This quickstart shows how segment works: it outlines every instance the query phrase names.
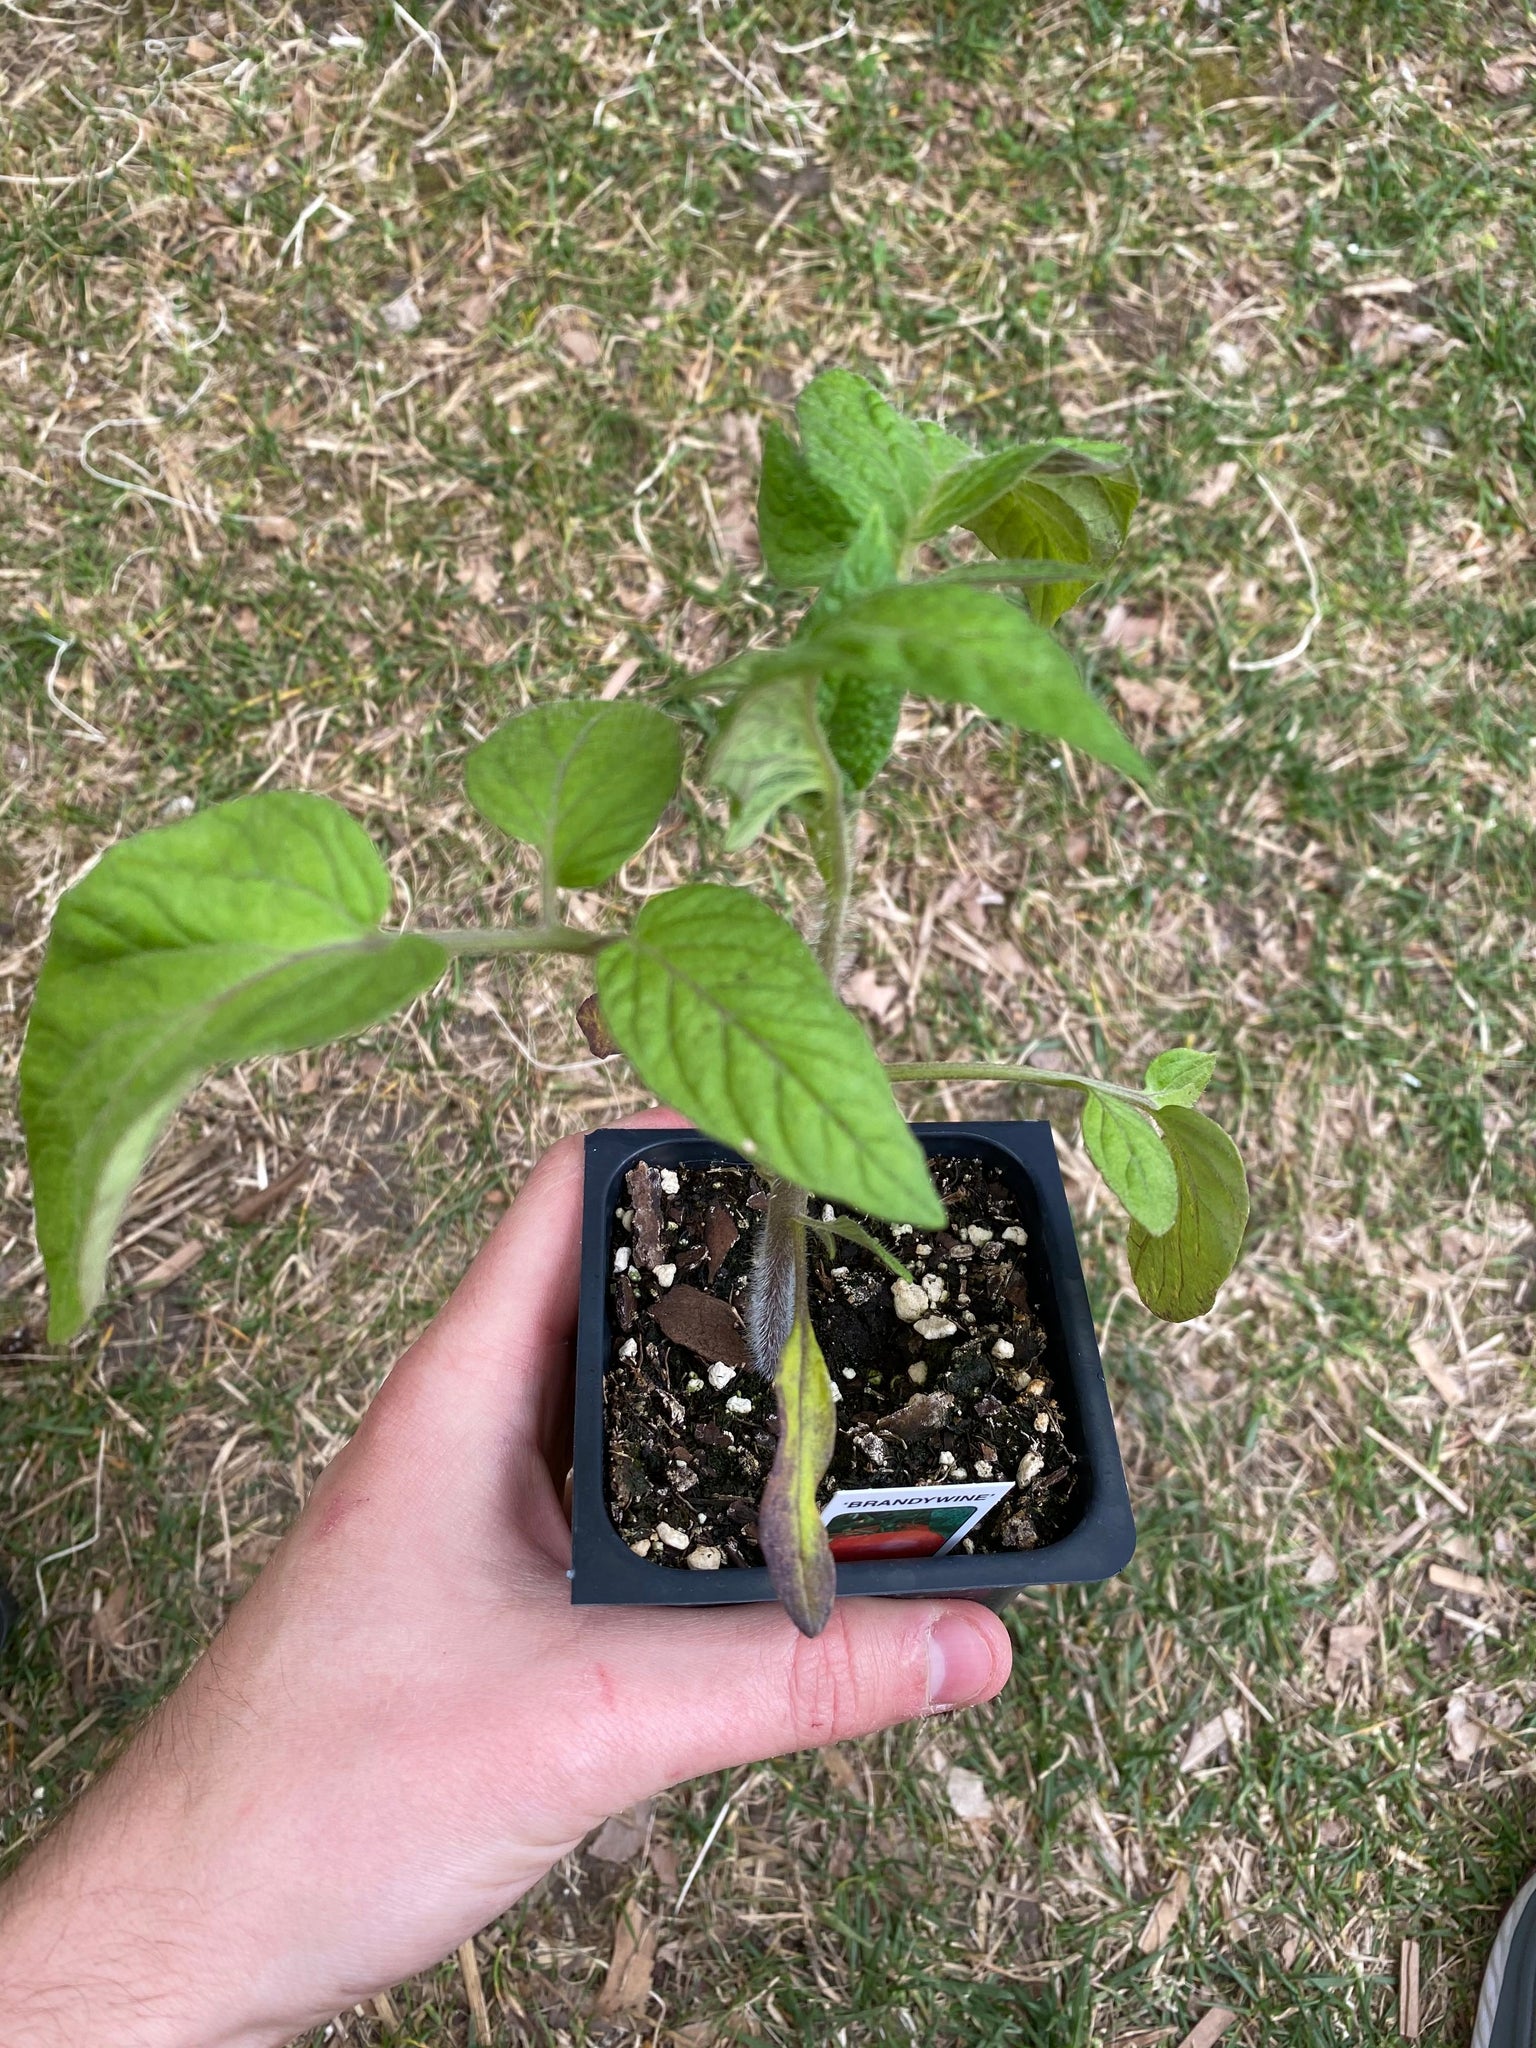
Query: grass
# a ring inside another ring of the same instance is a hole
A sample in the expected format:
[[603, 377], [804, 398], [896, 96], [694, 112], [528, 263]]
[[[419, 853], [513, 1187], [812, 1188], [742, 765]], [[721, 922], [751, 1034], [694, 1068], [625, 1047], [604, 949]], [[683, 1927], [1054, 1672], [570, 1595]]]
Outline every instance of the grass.
[[[800, 7], [457, 6], [434, 15], [443, 68], [391, 8], [98, 11], [65, 3], [5, 28], [0, 646], [0, 1016], [13, 1062], [52, 900], [105, 839], [260, 784], [324, 788], [368, 821], [409, 900], [450, 922], [507, 909], [525, 884], [458, 801], [461, 754], [512, 708], [633, 668], [626, 689], [658, 692], [790, 609], [755, 569], [749, 538], [751, 426], [824, 361], [859, 365], [981, 441], [1066, 425], [1131, 441], [1149, 497], [1124, 565], [1066, 627], [1085, 667], [1162, 769], [1150, 805], [1084, 764], [916, 704], [872, 804], [857, 992], [900, 1056], [1017, 1054], [1131, 1074], [1161, 1044], [1210, 1044], [1256, 1190], [1250, 1246], [1217, 1311], [1187, 1330], [1152, 1327], [1125, 1291], [1121, 1250], [1069, 1128], [1062, 1133], [1142, 1530], [1138, 1559], [1112, 1586], [1032, 1597], [1017, 1610], [1018, 1678], [996, 1709], [706, 1783], [660, 1803], [645, 1851], [615, 1865], [579, 1855], [477, 1945], [492, 2028], [501, 2042], [1176, 2043], [1215, 2004], [1248, 2043], [1394, 2042], [1403, 1944], [1419, 1943], [1424, 2040], [1464, 2040], [1482, 1952], [1534, 1849], [1532, 1002], [1536, 268], [1532, 21], [1517, 9], [1375, 4], [1236, 12], [953, 1], [852, 19]], [[106, 1313], [68, 1354], [43, 1346], [14, 1096], [0, 1093], [0, 1548], [29, 1612], [3, 1672], [0, 1844], [22, 1848], [195, 1653], [542, 1145], [635, 1099], [575, 1057], [570, 974], [479, 971], [357, 1044], [208, 1082], [178, 1123]], [[468, 2042], [465, 1974], [456, 1960], [329, 2031], [353, 2042]], [[633, 2027], [590, 2017], [623, 1905], [657, 1923], [654, 1999]], [[304, 1193], [241, 1226], [229, 1207], [306, 1154]], [[635, 864], [636, 888], [694, 861], [682, 826]], [[946, 1791], [954, 1765], [981, 1775], [991, 1816], [960, 1821]], [[1284, 660], [1309, 618], [1306, 566], [1266, 479], [1319, 573], [1322, 619], [1305, 654]], [[913, 1111], [1005, 1113], [1001, 1090], [914, 1098]], [[1229, 1744], [1181, 1771], [1190, 1733], [1228, 1711]], [[727, 1817], [681, 1912], [676, 1890], [728, 1793]], [[745, 872], [794, 900], [804, 867], [787, 857]], [[196, 1266], [150, 1293], [129, 1286], [185, 1245]], [[1157, 1900], [1169, 1939], [1143, 1952]]]

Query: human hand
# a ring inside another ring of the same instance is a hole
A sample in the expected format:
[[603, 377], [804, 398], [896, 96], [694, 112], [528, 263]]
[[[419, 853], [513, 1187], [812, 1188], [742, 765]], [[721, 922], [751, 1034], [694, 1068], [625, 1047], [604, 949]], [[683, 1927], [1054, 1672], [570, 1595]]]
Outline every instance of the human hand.
[[[683, 1610], [572, 1608], [566, 1576], [571, 1542], [562, 1500], [568, 1457], [582, 1167], [581, 1141], [570, 1138], [546, 1155], [444, 1310], [399, 1363], [280, 1547], [213, 1643], [106, 1776], [0, 1892], [0, 2003], [6, 2048], [265, 2048], [432, 1963], [501, 1913], [606, 1815], [677, 1782], [747, 1761], [870, 1732], [929, 1710], [988, 1699], [1006, 1682], [1011, 1652], [1005, 1628], [985, 1607], [962, 1601], [842, 1600], [821, 1637], [805, 1640], [776, 1606]], [[677, 1119], [655, 1111], [630, 1122], [671, 1126]]]

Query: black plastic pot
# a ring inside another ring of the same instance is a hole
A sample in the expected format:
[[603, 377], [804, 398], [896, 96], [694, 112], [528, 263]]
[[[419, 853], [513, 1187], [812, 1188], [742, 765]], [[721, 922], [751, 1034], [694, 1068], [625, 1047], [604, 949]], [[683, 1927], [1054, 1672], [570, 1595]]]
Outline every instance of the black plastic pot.
[[[912, 1128], [929, 1155], [985, 1158], [1017, 1193], [1028, 1234], [1026, 1268], [1031, 1297], [1047, 1333], [1047, 1355], [1068, 1442], [1083, 1460], [1082, 1515], [1067, 1535], [1034, 1550], [839, 1564], [836, 1572], [839, 1595], [996, 1595], [1033, 1585], [1103, 1581], [1122, 1570], [1135, 1548], [1135, 1527], [1072, 1225], [1048, 1123], [922, 1123]], [[656, 1564], [633, 1553], [614, 1527], [606, 1506], [603, 1377], [615, 1343], [607, 1306], [614, 1213], [624, 1202], [623, 1177], [642, 1157], [658, 1166], [745, 1164], [735, 1153], [691, 1132], [630, 1130], [594, 1132], [586, 1138], [582, 1264], [577, 1349], [574, 1454], [572, 1601], [577, 1604], [695, 1606], [771, 1601], [774, 1597], [767, 1568], [728, 1568], [706, 1574]]]

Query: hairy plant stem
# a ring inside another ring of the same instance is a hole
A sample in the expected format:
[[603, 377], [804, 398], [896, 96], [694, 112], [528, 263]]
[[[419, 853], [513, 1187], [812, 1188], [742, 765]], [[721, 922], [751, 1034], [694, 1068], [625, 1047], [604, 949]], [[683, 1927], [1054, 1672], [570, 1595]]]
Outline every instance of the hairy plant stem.
[[823, 850], [815, 849], [825, 884], [822, 927], [819, 943], [820, 964], [835, 989], [840, 981], [842, 952], [851, 887], [851, 868], [849, 842], [849, 820], [843, 796], [842, 770], [829, 746], [815, 709], [818, 678], [807, 678], [808, 728], [815, 736], [824, 778]]
[[[805, 1234], [808, 1192], [785, 1180], [768, 1179], [768, 1207], [758, 1234], [747, 1304], [748, 1335], [756, 1370], [772, 1382], [798, 1315], [808, 1313]], [[820, 833], [807, 829], [825, 886], [822, 927], [818, 944], [820, 963], [834, 989], [838, 986], [851, 885], [848, 818], [844, 801], [841, 769], [831, 751], [816, 714], [817, 678], [806, 677], [808, 724], [819, 748], [825, 793]]]
[[610, 935], [583, 931], [557, 923], [548, 923], [524, 928], [431, 930], [413, 927], [411, 935], [429, 939], [456, 957], [559, 952], [592, 956], [614, 941]]
[[1090, 1081], [1070, 1074], [1019, 1064], [987, 1062], [888, 1062], [883, 1062], [887, 1076], [893, 1082], [995, 1081], [1062, 1089], [1080, 1094], [1095, 1093], [1108, 1095], [1143, 1108], [1153, 1107], [1154, 1098], [1145, 1091], [1097, 1080]]
[[748, 1336], [756, 1369], [765, 1379], [772, 1381], [799, 1312], [803, 1309], [806, 1287], [805, 1222], [807, 1193], [786, 1180], [771, 1178], [768, 1184], [768, 1203], [754, 1251], [754, 1267], [748, 1297]]

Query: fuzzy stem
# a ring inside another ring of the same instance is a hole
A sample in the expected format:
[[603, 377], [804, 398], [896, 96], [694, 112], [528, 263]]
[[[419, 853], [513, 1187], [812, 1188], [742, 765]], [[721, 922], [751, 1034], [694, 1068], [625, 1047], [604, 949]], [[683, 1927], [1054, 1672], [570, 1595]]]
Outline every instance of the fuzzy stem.
[[755, 1367], [765, 1380], [773, 1380], [799, 1310], [804, 1306], [806, 1285], [804, 1228], [807, 1200], [806, 1191], [776, 1177], [768, 1183], [768, 1206], [758, 1236], [748, 1297], [748, 1334]]
[[1146, 1108], [1154, 1100], [1144, 1091], [1096, 1080], [1092, 1082], [1070, 1074], [1018, 1064], [958, 1061], [954, 1062], [885, 1062], [885, 1070], [891, 1082], [1001, 1082], [1063, 1089], [1081, 1094], [1094, 1093], [1109, 1095]]
[[414, 928], [412, 935], [428, 938], [455, 957], [560, 952], [583, 955], [595, 954], [614, 941], [609, 935], [582, 931], [556, 922], [532, 927], [504, 929], [461, 929], [433, 930]]
[[808, 729], [814, 734], [823, 771], [824, 803], [824, 837], [826, 842], [827, 866], [823, 871], [826, 888], [819, 953], [823, 970], [836, 989], [840, 979], [841, 959], [851, 887], [849, 821], [843, 795], [843, 774], [823, 732], [816, 708], [817, 678], [807, 678], [805, 683], [808, 699]]

